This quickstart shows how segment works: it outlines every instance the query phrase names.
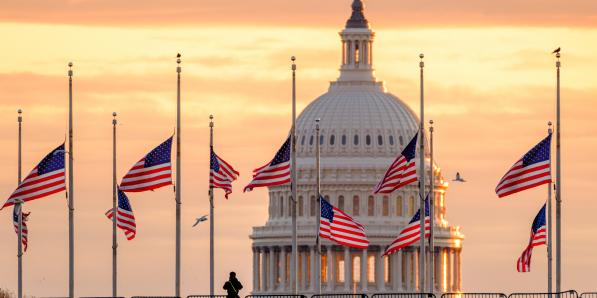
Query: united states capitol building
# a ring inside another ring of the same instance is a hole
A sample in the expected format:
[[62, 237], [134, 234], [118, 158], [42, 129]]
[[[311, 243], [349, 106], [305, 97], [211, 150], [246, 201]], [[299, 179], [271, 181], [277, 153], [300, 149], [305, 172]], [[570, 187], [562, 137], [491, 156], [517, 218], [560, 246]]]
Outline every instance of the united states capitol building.
[[[322, 241], [321, 293], [353, 293], [414, 292], [419, 288], [418, 271], [419, 253], [418, 246], [412, 246], [386, 257], [381, 257], [384, 251], [419, 208], [418, 187], [416, 182], [388, 195], [373, 195], [372, 190], [382, 177], [388, 167], [417, 131], [419, 120], [411, 108], [396, 96], [386, 91], [384, 83], [375, 79], [373, 67], [375, 35], [364, 15], [363, 4], [360, 0], [352, 2], [352, 13], [340, 35], [341, 40], [342, 62], [338, 79], [331, 83], [328, 91], [310, 103], [297, 119], [298, 211], [298, 237], [299, 255], [297, 273], [300, 294], [315, 294], [317, 214], [318, 209], [315, 179], [315, 141], [321, 143], [321, 192], [332, 204], [348, 213], [365, 226], [370, 245], [367, 250], [355, 249], [334, 244], [326, 239]], [[253, 294], [292, 293], [290, 281], [291, 233], [290, 185], [269, 187], [269, 217], [264, 226], [254, 227], [251, 237], [253, 253]], [[461, 290], [461, 256], [463, 236], [458, 227], [450, 226], [446, 218], [446, 192], [449, 184], [444, 181], [440, 168], [434, 164], [435, 186], [435, 247], [434, 282], [435, 292], [453, 292]], [[320, 119], [321, 140], [315, 140], [315, 121]], [[430, 176], [431, 168], [427, 158], [426, 177]]]

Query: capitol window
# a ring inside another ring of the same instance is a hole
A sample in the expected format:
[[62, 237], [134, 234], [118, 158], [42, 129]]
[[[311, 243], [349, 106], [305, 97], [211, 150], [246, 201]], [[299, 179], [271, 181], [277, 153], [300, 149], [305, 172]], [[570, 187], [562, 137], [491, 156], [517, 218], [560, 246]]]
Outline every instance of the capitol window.
[[324, 141], [324, 135], [320, 135], [320, 137], [319, 144], [322, 145], [323, 145]]
[[340, 210], [345, 211], [344, 208], [344, 198], [343, 196], [339, 196], [338, 198], [338, 202], [337, 205]]
[[280, 205], [279, 203], [280, 208], [279, 213], [280, 217], [283, 217], [284, 215], [284, 198], [282, 195], [280, 198]]
[[404, 216], [403, 211], [403, 200], [401, 196], [398, 196], [396, 199], [396, 216]]
[[301, 145], [304, 145], [305, 143], [305, 135], [303, 135], [301, 139]]
[[347, 140], [346, 135], [342, 135], [341, 140], [342, 145], [346, 145]]
[[330, 144], [332, 147], [335, 143], [335, 135], [331, 135], [330, 138]]
[[415, 211], [415, 200], [413, 196], [412, 195], [409, 199], [408, 204], [408, 215], [414, 215]]
[[399, 136], [399, 141], [400, 145], [404, 145], [403, 138], [402, 136]]
[[394, 145], [394, 139], [392, 135], [390, 135], [389, 138], [389, 143], [390, 145]]
[[313, 145], [313, 141], [314, 137], [315, 136], [311, 135], [309, 141], [309, 145]]
[[381, 145], [379, 146], [383, 145], [383, 137], [380, 135], [378, 135], [378, 145]]
[[299, 196], [298, 201], [298, 214], [299, 216], [303, 216], [304, 212], [303, 211], [303, 201], [304, 201], [302, 196]]
[[353, 216], [360, 216], [360, 210], [359, 201], [360, 201], [358, 196], [354, 196], [353, 199]]
[[368, 216], [374, 216], [375, 214], [375, 200], [373, 196], [369, 196], [368, 201]]
[[389, 216], [389, 198], [386, 196], [384, 196], [382, 200], [382, 215], [385, 216]]
[[315, 216], [316, 214], [316, 200], [315, 196], [311, 196], [310, 201], [310, 216]]
[[370, 135], [366, 135], [366, 145], [369, 146], [371, 145], [371, 137]]
[[358, 135], [354, 135], [354, 145], [358, 145], [359, 143], [359, 139]]

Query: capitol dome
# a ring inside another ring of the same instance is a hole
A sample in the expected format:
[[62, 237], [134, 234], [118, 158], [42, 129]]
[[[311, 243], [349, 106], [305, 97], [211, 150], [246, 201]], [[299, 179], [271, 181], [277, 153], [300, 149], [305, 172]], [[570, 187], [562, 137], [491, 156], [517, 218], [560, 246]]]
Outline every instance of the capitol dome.
[[[419, 119], [412, 109], [396, 96], [386, 91], [384, 83], [375, 79], [373, 65], [373, 43], [375, 35], [364, 15], [364, 7], [361, 0], [353, 0], [352, 13], [343, 30], [339, 33], [342, 43], [342, 62], [338, 79], [331, 83], [328, 91], [309, 104], [298, 117], [296, 122], [297, 150], [297, 179], [298, 267], [296, 271], [299, 294], [314, 294], [316, 276], [321, 276], [321, 293], [359, 293], [418, 292], [420, 285], [418, 278], [419, 250], [417, 243], [387, 257], [381, 257], [384, 251], [406, 225], [419, 207], [417, 183], [405, 186], [390, 194], [373, 195], [373, 189], [383, 176], [388, 167], [418, 131]], [[290, 280], [292, 199], [290, 185], [269, 187], [269, 217], [264, 226], [253, 227], [253, 294], [281, 294], [294, 292]], [[428, 149], [426, 145], [426, 159], [425, 176], [434, 175], [435, 183], [433, 188], [434, 204], [434, 292], [456, 292], [461, 290], [460, 259], [463, 237], [458, 227], [450, 226], [446, 218], [446, 192], [449, 184], [444, 181], [439, 166], [430, 166]], [[321, 193], [331, 204], [347, 213], [365, 226], [369, 244], [368, 249], [357, 249], [339, 245], [326, 239], [322, 240], [321, 272], [315, 272], [318, 203], [317, 199], [315, 153], [317, 141], [320, 145], [321, 158], [320, 163]], [[315, 136], [316, 119], [320, 119], [320, 139]], [[431, 187], [427, 177], [425, 186], [428, 192]]]

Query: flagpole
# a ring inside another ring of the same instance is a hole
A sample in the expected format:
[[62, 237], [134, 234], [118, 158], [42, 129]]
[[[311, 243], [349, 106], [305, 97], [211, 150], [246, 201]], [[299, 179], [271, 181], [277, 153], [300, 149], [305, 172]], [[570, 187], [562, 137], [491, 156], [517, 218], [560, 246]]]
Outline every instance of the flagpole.
[[113, 188], [113, 192], [112, 227], [112, 253], [113, 257], [112, 264], [112, 297], [117, 297], [117, 249], [118, 245], [117, 240], [117, 218], [118, 214], [117, 197], [117, 188], [116, 165], [116, 132], [117, 118], [116, 120], [117, 112], [112, 113], [113, 118], [112, 122], [113, 126], [113, 179], [112, 184]]
[[433, 128], [434, 121], [430, 119], [429, 123], [430, 125], [429, 129], [430, 135], [430, 163], [431, 167], [430, 174], [430, 199], [429, 203], [430, 207], [430, 229], [429, 252], [429, 289], [430, 289], [429, 293], [434, 293], [434, 263], [434, 223], [435, 212], [434, 199], [435, 199], [434, 192], [434, 146], [433, 140], [434, 126]]
[[319, 203], [319, 209], [317, 213], [316, 225], [317, 229], [316, 233], [317, 245], [317, 262], [315, 267], [316, 273], [315, 275], [316, 279], [315, 283], [317, 294], [321, 295], [321, 245], [319, 235], [320, 226], [321, 218], [321, 192], [320, 159], [320, 120], [319, 118], [315, 120], [316, 122], [316, 172], [316, 191], [318, 196], [317, 200]]
[[560, 110], [560, 71], [561, 63], [559, 50], [556, 54], [557, 62], [556, 60], [557, 78], [557, 101], [556, 105], [557, 107], [556, 118], [557, 116], [556, 125], [556, 292], [561, 292], [561, 207], [562, 203], [561, 192], [562, 187], [561, 184], [561, 142], [560, 137], [561, 133]]
[[[22, 286], [23, 282], [22, 277], [22, 258], [23, 254], [22, 239], [22, 224], [23, 220], [22, 215], [22, 205], [23, 201], [19, 199], [16, 202], [15, 208], [18, 208], [18, 255], [17, 253], [18, 259], [18, 298], [23, 298], [23, 293]], [[22, 176], [21, 178], [22, 144], [22, 110], [18, 108], [18, 185], [20, 185]]]
[[292, 197], [291, 201], [292, 231], [292, 243], [291, 278], [292, 293], [296, 295], [298, 292], [298, 280], [296, 270], [297, 272], [298, 256], [297, 231], [297, 184], [298, 184], [296, 167], [296, 136], [295, 132], [296, 118], [296, 71], [295, 56], [291, 56], [292, 66], [291, 65], [292, 72], [292, 116], [291, 139], [291, 189]]
[[[210, 220], [210, 294], [213, 298], [214, 294], [214, 199], [212, 183], [210, 181], [209, 186], [209, 192], [210, 214], [209, 218]], [[213, 151], [213, 130], [214, 124], [213, 119], [213, 115], [209, 116], [210, 121], [209, 125], [210, 129], [210, 158], [211, 160], [211, 155]]]
[[68, 72], [69, 80], [69, 147], [68, 151], [69, 161], [69, 187], [68, 194], [69, 216], [69, 298], [75, 298], [74, 291], [74, 207], [73, 162], [74, 161], [73, 154], [73, 100], [72, 85], [73, 69], [72, 71], [73, 62], [68, 63], [69, 68]]
[[180, 86], [181, 74], [181, 69], [180, 62], [181, 64], [180, 53], [177, 59], [177, 66], [176, 70], [177, 74], [177, 117], [176, 140], [177, 145], [176, 158], [176, 180], [175, 189], [176, 211], [176, 245], [175, 268], [175, 296], [180, 298], [180, 271], [181, 255], [180, 257], [181, 249], [181, 118], [181, 105], [180, 100], [181, 94]]
[[[548, 243], [547, 247], [548, 269], [548, 293], [552, 293], [552, 261], [553, 263], [552, 256], [552, 215], [552, 184], [551, 182], [547, 184], [548, 197], [547, 201], [548, 215]], [[548, 123], [548, 133], [551, 137], [552, 133], [552, 123], [550, 120]], [[550, 156], [550, 169], [551, 167], [551, 154]]]
[[420, 114], [419, 143], [419, 155], [420, 159], [419, 172], [419, 186], [420, 208], [420, 242], [419, 265], [419, 289], [421, 293], [425, 293], [425, 218], [425, 163], [424, 140], [424, 64], [423, 59], [425, 54], [420, 54], [419, 56], [421, 60], [419, 64], [420, 68]]

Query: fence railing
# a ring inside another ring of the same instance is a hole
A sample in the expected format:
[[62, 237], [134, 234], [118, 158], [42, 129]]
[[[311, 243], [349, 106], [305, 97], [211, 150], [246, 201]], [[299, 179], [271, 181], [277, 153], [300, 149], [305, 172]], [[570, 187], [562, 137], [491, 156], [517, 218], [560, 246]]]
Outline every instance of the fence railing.
[[342, 293], [338, 293], [336, 294], [322, 294], [312, 295], [311, 298], [367, 298], [369, 297], [365, 294], [360, 294]]
[[436, 296], [432, 293], [380, 293], [376, 294], [372, 294], [371, 298], [436, 298]]
[[186, 297], [189, 298], [225, 298], [228, 296], [226, 295], [190, 295]]
[[583, 293], [579, 296], [582, 298], [597, 298], [597, 292], [585, 292], [587, 293]]
[[445, 293], [441, 295], [441, 298], [508, 298], [508, 295], [507, 295], [503, 293]]
[[579, 297], [578, 293], [574, 290], [569, 290], [569, 291], [554, 293], [513, 293], [508, 296], [508, 298], [579, 298]]
[[307, 296], [303, 295], [287, 295], [283, 294], [275, 295], [277, 294], [265, 295], [267, 294], [261, 295], [258, 294], [254, 295], [249, 295], [244, 297], [247, 298], [307, 298]]

